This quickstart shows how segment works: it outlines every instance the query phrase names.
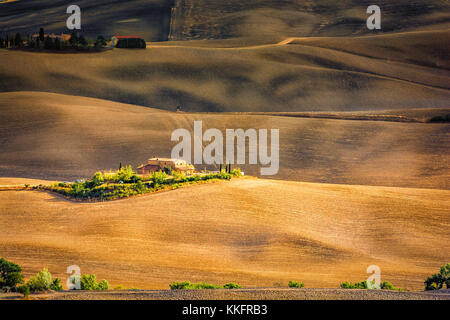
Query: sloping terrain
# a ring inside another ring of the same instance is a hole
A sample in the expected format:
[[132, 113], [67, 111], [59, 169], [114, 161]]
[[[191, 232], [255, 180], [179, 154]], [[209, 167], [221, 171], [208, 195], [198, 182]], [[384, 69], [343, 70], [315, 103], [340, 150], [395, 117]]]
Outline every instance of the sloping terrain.
[[[223, 132], [227, 129], [280, 129], [280, 169], [278, 174], [269, 178], [303, 181], [373, 185], [434, 188], [449, 189], [449, 141], [450, 137], [449, 124], [403, 123], [375, 121], [316, 119], [244, 114], [203, 114], [177, 113], [95, 99], [46, 93], [19, 92], [0, 94], [0, 177], [29, 177], [49, 179], [74, 179], [91, 176], [96, 170], [116, 169], [120, 162], [137, 166], [153, 156], [170, 156], [175, 143], [170, 141], [174, 129], [185, 128], [191, 131], [195, 120], [203, 120], [203, 131], [209, 128], [218, 128]], [[260, 175], [259, 166], [241, 166], [247, 174]]]
[[[307, 36], [340, 36], [361, 35], [373, 33], [366, 28], [366, 21], [369, 16], [366, 12], [367, 7], [374, 4], [373, 1], [349, 0], [340, 1], [320, 0], [251, 0], [247, 1], [231, 0], [175, 0], [175, 11], [173, 17], [171, 39], [177, 40], [201, 38], [206, 39], [216, 39], [233, 37], [280, 39], [284, 37]], [[431, 1], [409, 1], [405, 0], [395, 1], [381, 0], [376, 2], [382, 12], [382, 32], [405, 31], [413, 31], [431, 29], [446, 29], [450, 21], [450, 7], [448, 1], [443, 0]]]
[[295, 38], [273, 44], [258, 45], [249, 47], [220, 48], [214, 47], [214, 41], [206, 41], [203, 46], [195, 47], [178, 43], [165, 45], [154, 45], [143, 51], [117, 50], [94, 54], [65, 54], [0, 51], [0, 91], [42, 91], [98, 98], [171, 110], [180, 105], [184, 111], [220, 112], [227, 111], [292, 111], [350, 111], [449, 107], [450, 96], [449, 51], [449, 31], [404, 33], [386, 36], [354, 38], [342, 38], [342, 44], [331, 38]]
[[168, 39], [170, 26], [172, 0], [94, 0], [81, 0], [76, 2], [65, 0], [20, 0], [13, 2], [0, 4], [0, 32], [8, 34], [19, 32], [25, 35], [39, 32], [39, 28], [43, 27], [46, 32], [65, 33], [72, 33], [66, 26], [66, 22], [70, 15], [65, 12], [69, 6], [75, 4], [81, 8], [82, 33], [86, 36], [95, 37], [99, 34], [109, 38], [114, 35], [137, 35], [152, 41], [163, 41]]
[[[102, 34], [107, 37], [117, 34], [136, 34], [150, 41], [168, 40], [169, 34], [172, 40], [238, 38], [255, 39], [278, 39], [295, 36], [344, 36], [370, 34], [366, 26], [366, 8], [374, 3], [368, 0], [345, 0], [341, 1], [321, 0], [251, 0], [244, 1], [234, 0], [134, 0], [130, 1], [118, 0], [111, 1], [101, 0], [81, 0], [76, 3], [82, 9], [82, 32], [91, 36]], [[68, 0], [22, 0], [13, 2], [0, 3], [2, 7], [0, 13], [0, 30], [6, 33], [22, 32], [27, 33], [37, 32], [41, 26], [52, 32], [60, 32], [67, 31], [65, 23], [67, 19], [66, 8], [73, 3]], [[387, 0], [379, 0], [376, 4], [382, 9], [382, 32], [427, 30], [448, 28], [450, 19], [450, 6], [447, 0], [410, 1], [406, 0], [391, 1]]]
[[[226, 289], [211, 290], [207, 289], [201, 290], [132, 290], [86, 291], [72, 291], [54, 292], [46, 294], [33, 294], [27, 299], [34, 300], [450, 300], [450, 293], [446, 290], [439, 290], [423, 292], [404, 292], [381, 290], [359, 290], [320, 288], [293, 289], [289, 288], [272, 288], [251, 288], [230, 290]], [[17, 300], [23, 300], [23, 295], [19, 293], [0, 294], [0, 299]]]
[[367, 279], [366, 269], [370, 265], [377, 265], [381, 268], [382, 278], [408, 290], [421, 290], [426, 277], [448, 261], [449, 251], [450, 191], [436, 190], [334, 185], [240, 178], [231, 181], [187, 187], [174, 191], [119, 201], [99, 203], [74, 203], [52, 194], [33, 191], [0, 191], [0, 255], [23, 266], [27, 277], [46, 267], [65, 282], [67, 278], [66, 267], [77, 264], [83, 273], [93, 273], [110, 281], [112, 286], [119, 285], [144, 289], [168, 289], [168, 284], [174, 281], [203, 281], [220, 284], [233, 281], [247, 287], [286, 286], [289, 280], [304, 281], [307, 287], [317, 288], [326, 287], [337, 288], [343, 281], [359, 281]]

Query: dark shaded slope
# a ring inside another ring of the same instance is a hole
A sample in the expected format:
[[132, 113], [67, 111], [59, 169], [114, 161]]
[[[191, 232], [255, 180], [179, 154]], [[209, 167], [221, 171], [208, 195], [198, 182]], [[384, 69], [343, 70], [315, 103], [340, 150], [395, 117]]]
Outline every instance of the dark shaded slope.
[[[290, 36], [342, 36], [374, 34], [366, 29], [366, 8], [374, 3], [368, 0], [345, 0], [341, 1], [323, 0], [244, 0], [112, 0], [81, 0], [76, 3], [82, 8], [83, 30], [88, 35], [136, 34], [152, 41], [166, 40], [171, 28], [171, 39], [184, 40], [189, 39], [214, 39], [240, 37], [249, 38], [278, 39]], [[450, 19], [450, 9], [448, 1], [440, 0], [418, 1], [400, 0], [396, 1], [380, 0], [376, 3], [382, 10], [382, 32], [411, 31], [448, 28]], [[47, 0], [21, 0], [16, 2], [0, 4], [0, 31], [8, 33], [20, 32], [27, 33], [36, 32], [41, 26], [52, 32], [61, 32], [66, 29], [65, 22], [67, 18], [66, 9], [73, 2], [66, 0], [51, 1]], [[173, 15], [170, 8], [174, 5]]]
[[149, 41], [158, 41], [167, 40], [169, 33], [172, 0], [133, 0], [129, 1], [117, 0], [98, 0], [94, 1], [84, 0], [75, 2], [64, 0], [55, 1], [43, 0], [34, 1], [26, 0], [0, 5], [0, 33], [11, 33], [20, 32], [24, 34], [30, 34], [38, 32], [40, 27], [44, 27], [47, 32], [70, 32], [66, 26], [66, 21], [69, 16], [66, 12], [68, 6], [74, 4], [80, 5], [82, 16], [82, 31], [85, 35], [93, 37], [99, 35], [109, 37], [116, 34], [127, 35], [138, 35]]

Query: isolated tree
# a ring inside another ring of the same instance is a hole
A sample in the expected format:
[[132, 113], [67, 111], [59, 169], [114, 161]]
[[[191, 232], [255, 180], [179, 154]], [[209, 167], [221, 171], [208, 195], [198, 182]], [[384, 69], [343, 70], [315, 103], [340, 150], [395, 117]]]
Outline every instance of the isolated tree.
[[59, 38], [57, 37], [56, 36], [54, 43], [54, 49], [59, 50], [61, 50], [61, 42]]
[[15, 46], [14, 36], [13, 38], [11, 35], [9, 42], [9, 47], [14, 48]]
[[48, 269], [44, 268], [43, 270], [39, 272], [33, 277], [28, 281], [27, 286], [29, 286], [30, 290], [33, 291], [44, 291], [49, 289], [52, 284], [52, 276]]
[[10, 262], [4, 259], [5, 258], [0, 258], [0, 288], [5, 287], [14, 287], [18, 284], [20, 284], [24, 282], [24, 278], [22, 274], [22, 270], [20, 266], [12, 262]]
[[77, 47], [78, 43], [79, 43], [79, 39], [76, 31], [73, 31], [69, 40], [70, 45], [73, 47]]
[[429, 277], [428, 277], [424, 283], [425, 285], [425, 290], [439, 290], [443, 288], [444, 284], [446, 285], [447, 289], [450, 289], [450, 262], [440, 268], [440, 272]]
[[23, 43], [20, 33], [16, 33], [15, 38], [15, 46], [18, 47], [22, 47]]
[[97, 38], [95, 43], [95, 47], [100, 48], [106, 46], [107, 42], [106, 44], [106, 39], [101, 35], [100, 34]]
[[87, 41], [83, 35], [82, 34], [79, 38], [79, 44], [84, 47], [88, 46], [88, 42]]
[[39, 35], [39, 39], [42, 43], [43, 41], [44, 43], [45, 37], [44, 29], [42, 28], [40, 28]]
[[52, 49], [54, 48], [54, 44], [52, 38], [51, 40], [50, 36], [48, 36], [45, 38], [44, 47], [46, 49]]

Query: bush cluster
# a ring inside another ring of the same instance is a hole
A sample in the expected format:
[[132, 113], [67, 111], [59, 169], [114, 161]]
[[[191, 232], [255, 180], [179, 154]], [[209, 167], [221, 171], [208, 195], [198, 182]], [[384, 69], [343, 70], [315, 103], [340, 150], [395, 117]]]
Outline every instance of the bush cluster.
[[67, 50], [87, 51], [92, 50], [99, 51], [107, 45], [106, 39], [100, 35], [95, 40], [91, 39], [87, 39], [82, 35], [77, 32], [73, 31], [68, 41], [67, 41], [58, 37], [50, 37], [49, 35], [45, 35], [44, 29], [40, 28], [38, 37], [29, 37], [31, 36], [23, 37], [19, 32], [14, 36], [10, 35], [5, 38], [0, 37], [0, 48], [24, 48], [41, 49], [62, 51]]
[[108, 281], [104, 279], [98, 282], [97, 283], [96, 275], [92, 274], [84, 274], [86, 275], [81, 275], [80, 280], [80, 284], [81, 290], [93, 290], [98, 291], [107, 290], [109, 289], [109, 285]]
[[11, 288], [15, 288], [18, 284], [22, 284], [24, 282], [24, 278], [22, 274], [22, 270], [20, 266], [12, 262], [5, 260], [4, 258], [0, 258], [0, 288], [8, 287]]
[[29, 295], [30, 292], [41, 292], [50, 290], [57, 291], [62, 291], [63, 289], [61, 282], [59, 278], [52, 279], [52, 274], [45, 268], [37, 273], [36, 276], [30, 278], [28, 282], [25, 285], [18, 287], [18, 291], [22, 293], [25, 297]]
[[184, 290], [205, 289], [237, 289], [242, 287], [238, 284], [234, 283], [228, 283], [222, 286], [219, 286], [206, 283], [190, 283], [189, 281], [186, 281], [182, 282], [175, 282], [169, 285], [170, 289], [173, 290]]
[[[354, 283], [347, 282], [341, 283], [340, 286], [343, 289], [369, 289], [369, 287], [367, 283], [367, 281], [363, 281]], [[380, 283], [380, 289], [385, 290], [389, 290], [402, 291], [402, 289], [401, 288], [397, 288], [391, 283], [387, 281], [385, 281]]]
[[450, 122], [450, 114], [448, 114], [446, 115], [436, 116], [431, 118], [429, 121], [429, 122], [434, 123], [446, 123]]
[[303, 288], [305, 286], [304, 283], [295, 281], [289, 281], [288, 287], [289, 286], [291, 288]]
[[444, 284], [445, 284], [447, 289], [450, 289], [450, 263], [446, 264], [440, 268], [440, 272], [436, 274], [434, 274], [426, 279], [424, 283], [425, 285], [425, 290], [429, 291], [430, 290], [439, 290], [443, 288]]
[[171, 190], [176, 189], [184, 185], [203, 182], [211, 180], [229, 180], [242, 174], [239, 169], [233, 170], [229, 173], [224, 171], [202, 175], [187, 176], [182, 173], [178, 173], [174, 172], [171, 178], [164, 171], [156, 172], [144, 180], [141, 176], [134, 172], [131, 166], [126, 167], [121, 167], [116, 173], [107, 173], [97, 172], [93, 175], [92, 180], [80, 181], [73, 183], [60, 183], [49, 186], [44, 186], [40, 185], [33, 188], [46, 190], [58, 193], [68, 197], [83, 200], [112, 200], [165, 190]]

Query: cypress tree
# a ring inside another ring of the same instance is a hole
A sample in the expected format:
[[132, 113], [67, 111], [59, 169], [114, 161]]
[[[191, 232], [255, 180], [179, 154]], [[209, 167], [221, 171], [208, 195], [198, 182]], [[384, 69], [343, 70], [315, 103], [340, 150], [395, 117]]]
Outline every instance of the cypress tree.
[[56, 50], [60, 50], [61, 48], [61, 42], [59, 38], [57, 38], [59, 37], [55, 38], [54, 47]]
[[44, 39], [45, 35], [44, 30], [43, 28], [40, 28], [39, 35], [39, 40], [42, 42], [44, 42], [45, 38]]
[[45, 49], [53, 49], [54, 45], [53, 44], [53, 40], [49, 37], [51, 36], [47, 36], [45, 39], [44, 45]]
[[20, 33], [16, 33], [15, 38], [15, 46], [17, 47], [21, 47], [23, 42], [21, 37]]

